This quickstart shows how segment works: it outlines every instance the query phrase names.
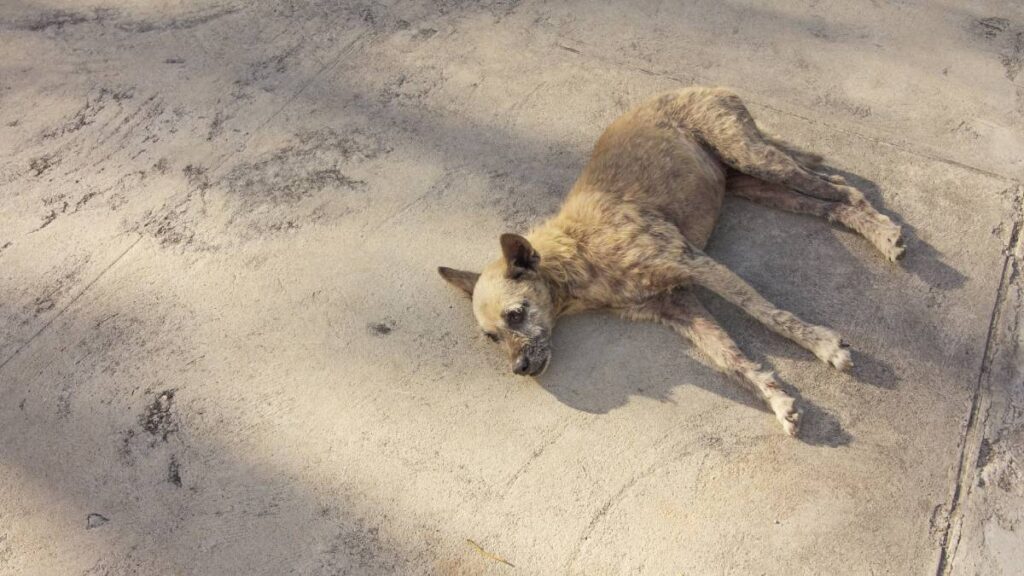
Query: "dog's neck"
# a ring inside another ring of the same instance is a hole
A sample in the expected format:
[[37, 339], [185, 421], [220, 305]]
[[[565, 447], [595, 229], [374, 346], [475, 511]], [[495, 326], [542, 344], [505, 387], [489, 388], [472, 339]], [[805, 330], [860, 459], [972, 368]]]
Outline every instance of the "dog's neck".
[[540, 256], [539, 272], [551, 289], [554, 305], [559, 315], [581, 308], [582, 304], [578, 297], [582, 287], [586, 286], [590, 279], [590, 268], [580, 250], [579, 242], [556, 217], [533, 230], [527, 237], [533, 247]]

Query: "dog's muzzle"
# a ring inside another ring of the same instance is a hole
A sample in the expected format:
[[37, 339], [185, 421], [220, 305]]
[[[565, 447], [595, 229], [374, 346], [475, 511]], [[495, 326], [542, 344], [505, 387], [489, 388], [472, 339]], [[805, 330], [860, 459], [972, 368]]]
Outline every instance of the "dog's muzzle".
[[539, 375], [545, 371], [550, 361], [551, 353], [546, 341], [539, 343], [530, 343], [522, 349], [513, 363], [512, 369], [515, 374], [523, 376], [534, 376]]

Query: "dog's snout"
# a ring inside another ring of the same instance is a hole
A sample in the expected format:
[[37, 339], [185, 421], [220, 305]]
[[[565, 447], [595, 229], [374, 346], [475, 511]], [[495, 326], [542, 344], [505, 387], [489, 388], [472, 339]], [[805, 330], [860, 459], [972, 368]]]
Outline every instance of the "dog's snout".
[[521, 354], [514, 363], [513, 368], [513, 372], [518, 375], [528, 375], [530, 368], [530, 363], [529, 359], [525, 354]]

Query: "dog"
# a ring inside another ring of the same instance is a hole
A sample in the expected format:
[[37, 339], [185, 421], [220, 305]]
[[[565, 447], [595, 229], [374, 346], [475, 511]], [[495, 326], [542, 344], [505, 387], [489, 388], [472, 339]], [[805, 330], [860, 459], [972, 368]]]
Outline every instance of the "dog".
[[726, 193], [782, 210], [826, 218], [862, 235], [892, 262], [904, 255], [901, 228], [871, 205], [862, 193], [839, 176], [818, 172], [820, 159], [762, 135], [740, 97], [726, 88], [693, 86], [658, 96], [621, 115], [600, 135], [589, 161], [568, 194], [559, 212], [525, 236], [508, 233], [500, 236], [501, 255], [478, 273], [439, 267], [441, 277], [471, 297], [474, 314], [483, 334], [506, 349], [515, 375], [540, 375], [551, 362], [551, 334], [559, 316], [606, 308], [630, 320], [666, 324], [701, 350], [716, 368], [739, 379], [765, 401], [789, 435], [797, 436], [801, 417], [793, 398], [782, 389], [772, 373], [747, 357], [695, 296], [692, 286], [701, 286], [739, 307], [772, 330], [802, 346], [839, 371], [852, 368], [851, 355], [839, 334], [828, 328], [807, 323], [790, 312], [775, 307], [740, 277], [702, 251], [717, 222]]

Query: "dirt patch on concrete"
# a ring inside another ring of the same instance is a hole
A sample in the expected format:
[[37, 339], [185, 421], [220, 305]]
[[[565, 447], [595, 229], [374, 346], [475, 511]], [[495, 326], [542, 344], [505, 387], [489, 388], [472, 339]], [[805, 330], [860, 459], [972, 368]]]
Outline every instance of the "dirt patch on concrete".
[[162, 392], [148, 405], [145, 412], [140, 418], [140, 423], [143, 429], [151, 435], [166, 442], [169, 436], [177, 431], [178, 427], [175, 417], [171, 411], [176, 390], [170, 389]]
[[368, 324], [367, 328], [371, 335], [378, 337], [385, 337], [390, 335], [397, 327], [397, 323], [391, 319], [386, 319]]
[[1024, 67], [1024, 25], [1002, 17], [988, 17], [972, 21], [969, 28], [973, 34], [995, 48], [1008, 80], [1014, 82]]
[[150, 214], [141, 230], [158, 239], [162, 246], [198, 250], [216, 250], [227, 242], [239, 242], [297, 230], [310, 225], [330, 222], [362, 210], [368, 201], [367, 190], [369, 184], [365, 164], [389, 153], [390, 149], [380, 139], [363, 131], [355, 130], [344, 133], [329, 129], [300, 132], [280, 146], [237, 164], [221, 176], [213, 176], [207, 167], [191, 164], [182, 170], [188, 185], [188, 192], [159, 212]]

